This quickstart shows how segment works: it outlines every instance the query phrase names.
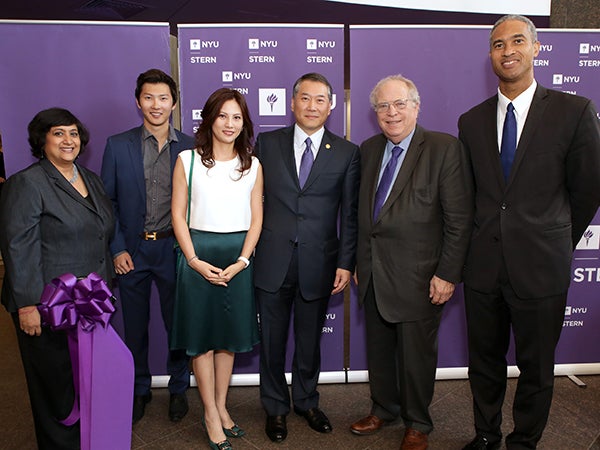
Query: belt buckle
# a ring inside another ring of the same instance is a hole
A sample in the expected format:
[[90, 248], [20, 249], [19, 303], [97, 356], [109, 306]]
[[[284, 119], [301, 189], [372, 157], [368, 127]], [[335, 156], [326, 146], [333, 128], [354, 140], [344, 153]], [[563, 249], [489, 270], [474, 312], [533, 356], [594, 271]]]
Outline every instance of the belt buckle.
[[157, 240], [157, 233], [155, 232], [145, 232], [145, 239], [148, 240]]

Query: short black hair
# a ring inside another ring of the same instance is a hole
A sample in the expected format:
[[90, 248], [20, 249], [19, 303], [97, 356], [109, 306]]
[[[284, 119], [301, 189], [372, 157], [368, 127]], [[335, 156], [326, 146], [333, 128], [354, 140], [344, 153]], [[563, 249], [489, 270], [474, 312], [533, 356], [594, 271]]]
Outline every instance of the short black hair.
[[153, 68], [146, 71], [140, 74], [137, 79], [136, 83], [135, 98], [139, 101], [143, 85], [147, 83], [154, 84], [163, 83], [167, 84], [170, 90], [173, 101], [173, 105], [177, 103], [178, 97], [177, 85], [173, 78], [161, 70]]
[[307, 80], [317, 82], [324, 84], [327, 88], [330, 104], [333, 100], [333, 89], [330, 83], [327, 78], [323, 75], [319, 73], [311, 72], [313, 73], [307, 73], [298, 78], [294, 84], [293, 89], [293, 93], [294, 97], [299, 91], [299, 87], [302, 82]]
[[46, 136], [52, 127], [63, 126], [76, 125], [79, 134], [81, 145], [79, 154], [83, 154], [85, 147], [89, 141], [89, 133], [86, 127], [69, 111], [62, 108], [55, 107], [39, 111], [28, 125], [28, 141], [30, 145], [32, 154], [35, 158], [42, 159], [44, 156], [44, 148], [46, 141]]
[[514, 20], [522, 22], [526, 24], [532, 40], [532, 44], [538, 41], [537, 32], [536, 28], [533, 22], [528, 18], [521, 15], [509, 14], [504, 16], [503, 16], [496, 21], [491, 30], [489, 40], [490, 46], [490, 50], [492, 46], [492, 36], [497, 27], [503, 23], [510, 20]]

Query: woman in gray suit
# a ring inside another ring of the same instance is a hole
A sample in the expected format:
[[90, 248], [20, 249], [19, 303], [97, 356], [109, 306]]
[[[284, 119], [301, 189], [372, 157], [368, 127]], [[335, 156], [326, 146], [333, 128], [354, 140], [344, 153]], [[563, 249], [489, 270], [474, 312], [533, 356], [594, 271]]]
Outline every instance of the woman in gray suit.
[[112, 207], [99, 176], [75, 162], [89, 140], [88, 131], [74, 115], [65, 109], [51, 108], [38, 113], [28, 125], [29, 141], [32, 153], [40, 161], [11, 176], [5, 184], [0, 202], [0, 247], [6, 268], [2, 291], [2, 303], [13, 318], [29, 391], [38, 445], [39, 449], [75, 449], [80, 447], [79, 424], [65, 426], [60, 423], [70, 412], [74, 399], [73, 378], [66, 334], [42, 325], [37, 307], [45, 285], [62, 274], [69, 273], [79, 277], [95, 272], [109, 282], [112, 278], [112, 260], [108, 246], [114, 227]]

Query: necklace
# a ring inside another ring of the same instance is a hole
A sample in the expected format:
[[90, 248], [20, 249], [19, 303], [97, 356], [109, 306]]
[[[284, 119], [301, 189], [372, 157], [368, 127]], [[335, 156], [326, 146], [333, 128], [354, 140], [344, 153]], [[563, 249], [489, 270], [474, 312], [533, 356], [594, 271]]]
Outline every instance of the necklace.
[[74, 163], [73, 166], [73, 177], [67, 181], [69, 181], [69, 183], [73, 184], [77, 181], [78, 177], [78, 170], [76, 165]]

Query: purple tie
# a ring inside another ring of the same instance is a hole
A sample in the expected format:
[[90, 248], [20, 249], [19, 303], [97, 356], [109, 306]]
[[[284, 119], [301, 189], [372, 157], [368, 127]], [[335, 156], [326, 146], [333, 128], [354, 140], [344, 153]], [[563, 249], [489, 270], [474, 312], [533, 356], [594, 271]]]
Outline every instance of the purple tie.
[[299, 172], [299, 184], [302, 189], [310, 173], [313, 164], [314, 158], [313, 154], [311, 150], [311, 146], [312, 142], [309, 136], [305, 141], [306, 147], [302, 155], [301, 160]]
[[403, 149], [396, 145], [392, 150], [392, 155], [385, 167], [375, 195], [375, 200], [373, 214], [374, 221], [376, 220], [384, 203], [393, 180], [394, 175], [397, 165], [399, 156], [402, 154]]

